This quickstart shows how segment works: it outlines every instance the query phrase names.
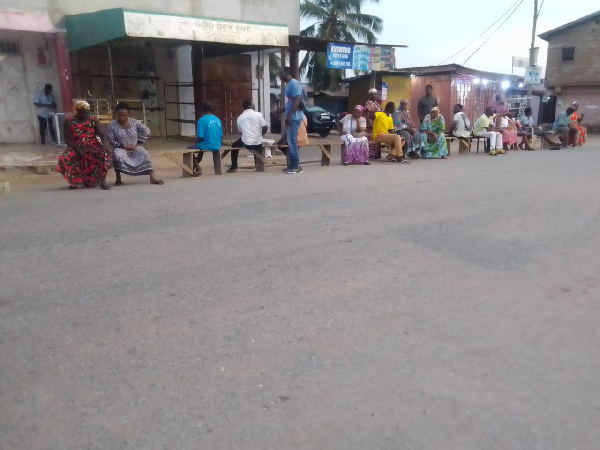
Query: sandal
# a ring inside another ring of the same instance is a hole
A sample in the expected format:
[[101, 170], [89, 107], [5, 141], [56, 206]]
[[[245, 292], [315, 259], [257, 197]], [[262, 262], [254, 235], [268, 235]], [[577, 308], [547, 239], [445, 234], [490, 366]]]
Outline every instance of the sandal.
[[153, 182], [151, 182], [151, 184], [156, 185], [164, 185], [164, 182], [161, 180], [157, 180]]
[[120, 186], [124, 185], [124, 182], [120, 181], [119, 182], [115, 182], [115, 186]]

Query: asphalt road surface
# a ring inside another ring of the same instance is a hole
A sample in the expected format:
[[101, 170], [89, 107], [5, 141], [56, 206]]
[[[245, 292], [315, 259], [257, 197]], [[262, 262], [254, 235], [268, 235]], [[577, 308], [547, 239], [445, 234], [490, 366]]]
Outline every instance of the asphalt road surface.
[[381, 163], [357, 167], [305, 165], [303, 174], [283, 175], [279, 169], [191, 179], [167, 178], [165, 186], [149, 186], [145, 177], [113, 191], [67, 191], [63, 182], [21, 187], [0, 198], [0, 450], [136, 449], [512, 449], [599, 449], [600, 437], [600, 141], [580, 149], [510, 153], [496, 158], [481, 154], [401, 165]]

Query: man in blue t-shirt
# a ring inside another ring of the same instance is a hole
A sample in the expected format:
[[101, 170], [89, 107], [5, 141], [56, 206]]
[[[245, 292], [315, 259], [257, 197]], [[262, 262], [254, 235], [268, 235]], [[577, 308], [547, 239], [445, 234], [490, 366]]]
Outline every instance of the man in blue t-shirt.
[[552, 131], [556, 133], [564, 148], [572, 148], [575, 144], [576, 137], [578, 129], [571, 124], [571, 115], [575, 112], [575, 108], [570, 107], [566, 110], [558, 114], [553, 124]]
[[[208, 101], [202, 105], [203, 116], [197, 121], [197, 142], [196, 147], [201, 150], [208, 151], [217, 151], [221, 149], [223, 135], [222, 124], [219, 118], [214, 115], [213, 112], [212, 106]], [[202, 160], [204, 152], [200, 151], [194, 161], [194, 168], [197, 174], [201, 174], [202, 171], [199, 165]], [[216, 152], [217, 157], [221, 156]], [[215, 153], [213, 155], [213, 160], [215, 157]]]
[[288, 174], [293, 174], [303, 172], [299, 165], [299, 149], [297, 140], [298, 132], [304, 116], [302, 109], [306, 105], [302, 105], [304, 98], [304, 92], [301, 85], [297, 80], [293, 78], [291, 68], [287, 67], [282, 67], [279, 72], [279, 77], [281, 81], [286, 83], [285, 94], [286, 98], [285, 109], [286, 118], [285, 120], [287, 136], [287, 142], [289, 147], [290, 159], [290, 165], [284, 172]]

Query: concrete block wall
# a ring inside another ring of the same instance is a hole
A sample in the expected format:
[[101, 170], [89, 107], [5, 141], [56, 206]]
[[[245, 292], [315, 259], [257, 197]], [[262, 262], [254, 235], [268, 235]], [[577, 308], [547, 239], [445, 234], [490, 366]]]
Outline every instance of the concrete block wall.
[[[545, 83], [547, 87], [552, 88], [558, 86], [592, 84], [600, 85], [600, 24], [595, 20], [591, 20], [585, 23], [575, 26], [550, 37], [548, 51]], [[575, 47], [575, 59], [571, 62], [562, 62], [562, 47]]]
[[573, 101], [577, 100], [579, 104], [579, 113], [586, 113], [581, 124], [588, 128], [588, 132], [593, 133], [600, 133], [600, 85], [595, 87], [589, 86], [571, 86], [563, 88], [560, 94], [557, 94], [557, 100], [556, 113], [564, 111]]

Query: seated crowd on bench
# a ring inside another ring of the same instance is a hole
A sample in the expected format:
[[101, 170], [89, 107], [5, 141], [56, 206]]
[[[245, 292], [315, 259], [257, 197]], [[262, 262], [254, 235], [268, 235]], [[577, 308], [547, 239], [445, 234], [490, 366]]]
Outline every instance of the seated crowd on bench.
[[[408, 99], [401, 99], [398, 109], [389, 101], [382, 110], [376, 89], [369, 90], [369, 98], [364, 106], [358, 105], [338, 123], [338, 129], [345, 147], [345, 164], [370, 164], [369, 160], [381, 158], [381, 143], [390, 146], [386, 161], [407, 163], [406, 156], [412, 159], [444, 159], [448, 153], [447, 139], [455, 138], [468, 150], [473, 138], [484, 138], [489, 141], [489, 154], [493, 156], [512, 150], [532, 150], [531, 141], [535, 134], [549, 143], [551, 150], [581, 146], [586, 142], [587, 130], [580, 125], [585, 114], [577, 115], [578, 105], [576, 101], [556, 117], [551, 130], [543, 130], [533, 124], [531, 108], [527, 107], [517, 120], [513, 117], [501, 96], [496, 96], [496, 105], [486, 107], [484, 112], [472, 126], [461, 105], [455, 104], [452, 124], [449, 134], [445, 134], [445, 120], [439, 109], [432, 86], [428, 85], [417, 107], [420, 125], [416, 126], [408, 110]], [[97, 119], [91, 115], [89, 102], [81, 101], [76, 104], [76, 114], [65, 121], [64, 131], [67, 148], [60, 156], [57, 169], [69, 183], [71, 189], [100, 187], [107, 190], [106, 177], [112, 159], [117, 178], [115, 186], [123, 185], [121, 174], [134, 176], [149, 175], [150, 184], [163, 185], [162, 181], [155, 177], [149, 154], [142, 146], [151, 134], [149, 128], [139, 121], [129, 116], [130, 108], [123, 103], [116, 106], [117, 118], [109, 123], [106, 140], [112, 147], [112, 152], [105, 148]], [[279, 77], [286, 84], [285, 123], [286, 138], [279, 142], [280, 148], [289, 158], [284, 173], [294, 174], [303, 172], [299, 162], [299, 147], [308, 143], [306, 118], [303, 111], [307, 98], [299, 82], [292, 77], [291, 68], [285, 67], [280, 70]], [[253, 152], [263, 150], [263, 137], [269, 129], [263, 116], [257, 112], [251, 99], [243, 103], [243, 112], [236, 121], [242, 138], [232, 144], [230, 173], [237, 173], [239, 148], [245, 148]], [[215, 152], [213, 158], [220, 158], [219, 152], [223, 144], [223, 128], [220, 119], [215, 115], [209, 102], [202, 105], [203, 116], [197, 122], [197, 142], [193, 148], [200, 150], [193, 160], [195, 174], [201, 175], [200, 163], [205, 151]]]
[[[420, 158], [429, 159], [444, 158], [448, 153], [447, 142], [448, 138], [456, 138], [460, 144], [460, 148], [468, 151], [473, 138], [485, 138], [489, 143], [489, 155], [505, 154], [508, 150], [533, 150], [532, 143], [533, 136], [539, 136], [547, 142], [552, 150], [583, 145], [586, 140], [587, 130], [580, 125], [584, 114], [577, 115], [578, 104], [576, 100], [568, 109], [557, 116], [551, 130], [544, 130], [540, 127], [536, 127], [532, 118], [532, 109], [528, 106], [520, 117], [514, 118], [501, 95], [496, 96], [496, 105], [486, 107], [483, 114], [472, 123], [463, 111], [463, 105], [456, 104], [453, 110], [454, 116], [449, 132], [445, 134], [445, 120], [439, 109], [438, 100], [432, 95], [433, 87], [427, 84], [424, 96], [420, 99], [417, 108], [420, 125], [416, 126], [408, 109], [409, 103], [407, 99], [401, 99], [398, 109], [394, 111], [393, 103], [387, 102], [385, 112], [381, 107], [376, 89], [369, 90], [369, 98], [361, 109], [364, 113], [366, 135], [371, 135], [374, 143], [390, 143], [394, 142], [390, 134], [397, 134], [403, 138], [402, 154], [391, 154], [387, 159], [391, 161], [403, 161], [404, 156], [414, 159]], [[381, 135], [381, 130], [377, 130], [375, 124], [382, 114], [392, 117], [393, 127], [385, 134]], [[357, 112], [359, 107], [355, 107], [353, 115], [360, 118]], [[347, 164], [353, 162], [347, 154]], [[346, 133], [346, 130], [339, 127], [340, 133]], [[370, 159], [377, 158], [370, 153]]]

